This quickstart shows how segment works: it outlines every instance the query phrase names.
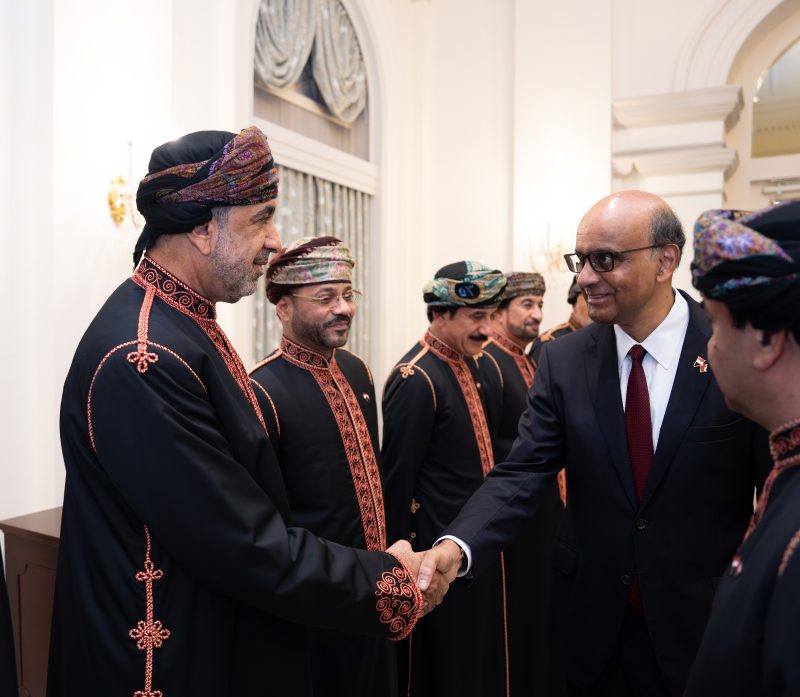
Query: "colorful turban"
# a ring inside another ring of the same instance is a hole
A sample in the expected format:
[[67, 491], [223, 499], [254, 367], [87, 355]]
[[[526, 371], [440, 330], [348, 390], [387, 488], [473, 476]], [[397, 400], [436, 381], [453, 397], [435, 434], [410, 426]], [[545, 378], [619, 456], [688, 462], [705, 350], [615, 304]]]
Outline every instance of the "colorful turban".
[[528, 295], [543, 296], [546, 290], [544, 277], [540, 274], [535, 272], [513, 272], [505, 275], [506, 281], [506, 285], [503, 294], [503, 300], [509, 300], [522, 295]]
[[707, 297], [724, 302], [735, 314], [749, 317], [758, 314], [758, 320], [752, 323], [759, 328], [772, 329], [791, 326], [800, 320], [800, 202], [789, 201], [754, 212], [715, 210], [704, 213], [695, 224], [694, 260], [691, 266], [694, 286]]
[[695, 222], [695, 257], [691, 267], [694, 286], [708, 297], [716, 299], [759, 286], [796, 284], [800, 270], [797, 258], [797, 248], [800, 243], [800, 202], [789, 201], [754, 212], [727, 210], [712, 210], [705, 213]]
[[207, 223], [212, 217], [211, 208], [218, 206], [246, 205], [264, 202], [277, 197], [279, 177], [266, 136], [258, 127], [251, 126], [237, 134], [221, 131], [203, 131], [192, 133], [160, 146], [153, 151], [148, 169], [149, 173], [140, 183], [137, 193], [137, 207], [144, 217], [146, 224], [136, 244], [133, 258], [136, 264], [145, 249], [151, 246], [160, 235], [190, 232], [195, 226]]
[[481, 307], [496, 307], [500, 302], [502, 293], [506, 285], [506, 277], [498, 270], [493, 270], [475, 261], [461, 261], [446, 266], [437, 271], [434, 279], [425, 285], [423, 291], [423, 300], [430, 307], [447, 307], [458, 306]]
[[352, 274], [354, 262], [350, 249], [340, 240], [334, 237], [305, 237], [284, 248], [269, 263], [266, 274], [267, 282], [266, 291], [269, 301], [275, 304], [292, 286], [316, 284], [328, 282], [352, 282]]

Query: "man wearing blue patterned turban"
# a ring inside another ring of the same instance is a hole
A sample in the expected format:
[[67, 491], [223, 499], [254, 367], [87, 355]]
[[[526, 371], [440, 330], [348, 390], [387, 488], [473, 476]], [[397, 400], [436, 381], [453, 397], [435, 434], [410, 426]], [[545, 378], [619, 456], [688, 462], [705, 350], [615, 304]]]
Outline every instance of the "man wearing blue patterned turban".
[[[410, 539], [415, 550], [431, 547], [444, 523], [452, 518], [493, 467], [492, 426], [486, 414], [485, 394], [490, 380], [499, 387], [502, 378], [496, 363], [481, 353], [491, 331], [490, 314], [500, 304], [507, 281], [503, 273], [473, 261], [460, 261], [441, 268], [422, 290], [430, 325], [421, 340], [411, 348], [392, 370], [384, 388], [383, 405], [384, 426], [383, 451], [388, 537]], [[423, 620], [408, 642], [399, 646], [400, 660], [400, 694], [415, 697], [434, 695], [441, 697], [492, 697], [505, 694], [508, 647], [505, 636], [504, 578], [499, 561], [470, 587], [451, 588], [449, 601], [430, 616], [434, 621]]]
[[358, 550], [330, 542], [294, 524], [287, 494], [262, 411], [242, 361], [216, 320], [216, 302], [233, 302], [253, 292], [272, 252], [281, 247], [274, 221], [278, 177], [265, 134], [253, 126], [237, 134], [215, 131], [194, 133], [156, 148], [136, 199], [147, 223], [135, 249], [139, 265], [106, 301], [80, 341], [64, 387], [61, 411], [61, 436], [66, 476], [48, 678], [48, 697], [129, 695], [210, 697], [312, 694], [304, 624], [397, 640], [408, 634], [427, 606], [414, 577], [416, 560], [407, 543]]
[[724, 210], [708, 211], [695, 225], [695, 257], [692, 265], [693, 283], [705, 298], [705, 307], [713, 325], [708, 360], [730, 407], [768, 429], [773, 465], [762, 490], [752, 520], [718, 587], [713, 608], [687, 688], [686, 696], [729, 695], [781, 697], [800, 694], [800, 552], [800, 329], [800, 202], [787, 202], [752, 213]]

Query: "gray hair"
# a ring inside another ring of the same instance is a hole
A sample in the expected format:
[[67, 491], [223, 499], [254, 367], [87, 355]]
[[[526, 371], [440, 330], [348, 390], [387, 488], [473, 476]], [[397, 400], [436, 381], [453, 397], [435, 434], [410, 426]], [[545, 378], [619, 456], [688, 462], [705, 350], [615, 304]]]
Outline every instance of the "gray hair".
[[651, 244], [661, 246], [672, 244], [677, 245], [682, 255], [682, 252], [686, 239], [681, 222], [670, 207], [666, 206], [657, 208], [651, 218], [649, 231]]

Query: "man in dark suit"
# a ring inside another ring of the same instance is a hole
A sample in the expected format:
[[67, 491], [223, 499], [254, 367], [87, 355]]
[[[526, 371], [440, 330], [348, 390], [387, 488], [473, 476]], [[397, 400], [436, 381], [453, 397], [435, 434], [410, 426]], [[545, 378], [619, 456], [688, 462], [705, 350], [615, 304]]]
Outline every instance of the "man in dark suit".
[[566, 466], [568, 501], [554, 552], [554, 641], [573, 695], [655, 697], [682, 694], [710, 609], [715, 586], [736, 549], [752, 512], [754, 488], [768, 467], [767, 444], [756, 435], [756, 426], [728, 410], [707, 362], [708, 320], [699, 305], [671, 285], [685, 239], [680, 223], [664, 201], [646, 192], [626, 191], [604, 198], [589, 210], [578, 227], [575, 252], [566, 258], [587, 298], [593, 325], [545, 346], [516, 441], [505, 462], [496, 466], [445, 533], [460, 540], [445, 539], [429, 553], [421, 568], [421, 586], [434, 567], [453, 576], [457, 569], [478, 575], [536, 512], [542, 495], [562, 466]]

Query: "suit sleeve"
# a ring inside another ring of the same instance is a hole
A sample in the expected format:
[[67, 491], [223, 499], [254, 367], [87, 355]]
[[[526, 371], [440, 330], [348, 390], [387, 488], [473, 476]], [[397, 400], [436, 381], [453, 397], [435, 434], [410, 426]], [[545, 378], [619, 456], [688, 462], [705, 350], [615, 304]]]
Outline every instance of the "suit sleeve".
[[385, 387], [382, 405], [383, 411], [383, 434], [382, 455], [388, 540], [408, 539], [411, 528], [411, 508], [417, 475], [424, 462], [435, 419], [435, 392], [420, 368], [415, 365], [413, 373], [409, 373], [404, 377], [397, 368], [390, 376]]
[[503, 549], [513, 542], [536, 512], [544, 492], [551, 486], [558, 472], [564, 465], [564, 437], [560, 413], [562, 401], [553, 382], [548, 357], [548, 346], [544, 346], [533, 389], [528, 394], [527, 408], [520, 420], [518, 437], [505, 461], [495, 466], [481, 486], [467, 502], [455, 520], [444, 532], [463, 540], [470, 546], [473, 560], [472, 573], [477, 575], [488, 566]]
[[[294, 622], [394, 638], [407, 634], [419, 617], [421, 596], [405, 565], [389, 554], [352, 549], [321, 540], [306, 530], [287, 527], [272, 501], [234, 455], [200, 379], [183, 360], [161, 349], [158, 362], [140, 375], [118, 350], [95, 374], [89, 400], [91, 427], [98, 462], [134, 514], [147, 527], [155, 542], [199, 581], [221, 593]], [[264, 436], [262, 464], [267, 467], [274, 454]]]

